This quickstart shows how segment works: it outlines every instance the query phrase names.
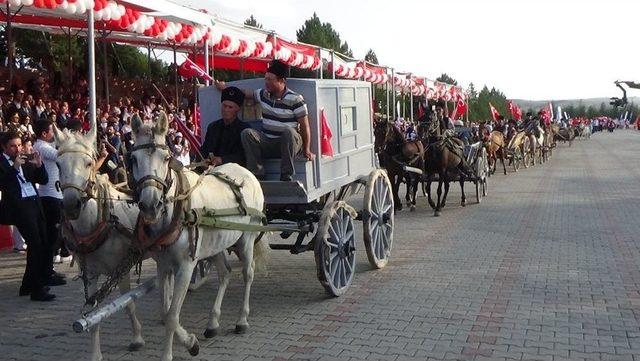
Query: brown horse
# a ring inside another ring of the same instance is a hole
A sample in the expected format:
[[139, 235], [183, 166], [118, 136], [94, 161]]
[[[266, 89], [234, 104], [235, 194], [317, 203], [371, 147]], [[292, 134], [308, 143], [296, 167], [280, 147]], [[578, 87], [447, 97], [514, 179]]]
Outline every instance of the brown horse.
[[506, 144], [504, 136], [502, 132], [495, 130], [490, 133], [483, 123], [479, 127], [480, 136], [487, 151], [489, 164], [490, 174], [495, 174], [498, 158], [499, 156], [502, 163], [504, 174], [507, 175], [507, 172], [505, 162], [505, 148]]
[[[427, 145], [425, 149], [425, 160], [424, 165], [426, 181], [426, 191], [429, 205], [434, 209], [434, 216], [439, 216], [443, 207], [445, 206], [448, 193], [450, 180], [454, 180], [457, 175], [460, 184], [462, 196], [461, 201], [462, 206], [466, 206], [466, 198], [464, 190], [464, 183], [467, 176], [467, 172], [464, 168], [462, 145], [461, 141], [455, 137], [444, 134], [444, 125], [435, 116], [431, 117], [424, 116], [421, 120], [420, 137]], [[438, 176], [437, 203], [434, 202], [431, 196], [431, 184], [436, 173]], [[444, 184], [444, 194], [441, 193]]]
[[417, 189], [419, 179], [414, 173], [405, 171], [405, 166], [421, 169], [423, 168], [424, 147], [420, 141], [407, 141], [403, 133], [392, 123], [385, 121], [377, 121], [374, 126], [375, 146], [375, 151], [378, 155], [380, 161], [380, 165], [386, 170], [391, 183], [394, 200], [394, 210], [402, 210], [402, 203], [399, 197], [399, 187], [404, 179], [407, 186], [407, 191], [405, 197], [407, 204], [411, 211], [415, 210]]

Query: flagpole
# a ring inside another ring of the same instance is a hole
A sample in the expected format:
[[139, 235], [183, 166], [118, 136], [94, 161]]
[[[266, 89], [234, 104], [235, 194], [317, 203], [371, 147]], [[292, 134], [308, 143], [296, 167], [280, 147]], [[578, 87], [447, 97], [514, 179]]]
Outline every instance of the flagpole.
[[[204, 44], [204, 49], [205, 67], [205, 71], [207, 75], [210, 75], [209, 60], [209, 43], [208, 45], [209, 40], [207, 39]], [[210, 81], [207, 79], [205, 79], [205, 85], [208, 86], [210, 85]]]

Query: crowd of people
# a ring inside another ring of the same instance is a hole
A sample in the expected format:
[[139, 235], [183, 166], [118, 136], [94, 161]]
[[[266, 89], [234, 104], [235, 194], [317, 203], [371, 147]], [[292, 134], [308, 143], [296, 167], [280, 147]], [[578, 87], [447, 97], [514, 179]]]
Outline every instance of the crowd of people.
[[[57, 153], [54, 144], [53, 126], [75, 132], [85, 132], [89, 129], [87, 81], [80, 79], [72, 88], [51, 90], [45, 76], [35, 76], [28, 79], [18, 79], [10, 91], [0, 96], [0, 140], [4, 156], [0, 161], [0, 223], [12, 225], [13, 248], [15, 253], [26, 254], [27, 264], [19, 294], [23, 296], [30, 295], [32, 300], [48, 301], [54, 298], [48, 287], [66, 284], [65, 276], [55, 271], [53, 264], [71, 260], [71, 255], [60, 238], [58, 229], [61, 217], [61, 193], [56, 163]], [[158, 110], [164, 110], [171, 119], [171, 129], [168, 142], [177, 158], [187, 165], [192, 160], [191, 147], [174, 122], [182, 122], [189, 131], [195, 131], [190, 106], [176, 108], [173, 103], [164, 104], [152, 94], [140, 94], [140, 97], [126, 96], [111, 102], [103, 102], [99, 107], [97, 119], [98, 142], [97, 146], [99, 173], [108, 174], [110, 180], [115, 183], [126, 182], [124, 155], [132, 146], [131, 119], [136, 112], [144, 119], [150, 119]], [[46, 170], [45, 178], [42, 173], [42, 169]]]
[[[186, 166], [196, 159], [195, 154], [205, 155], [197, 163], [215, 166], [230, 162], [245, 166], [261, 180], [265, 177], [263, 157], [278, 157], [282, 158], [280, 181], [291, 181], [295, 175], [294, 158], [300, 154], [310, 161], [314, 156], [310, 149], [310, 131], [306, 104], [302, 96], [287, 88], [286, 79], [290, 70], [287, 65], [275, 60], [267, 69], [264, 89], [241, 89], [226, 86], [225, 82], [215, 82], [216, 87], [222, 92], [221, 107], [222, 118], [214, 122], [207, 128], [204, 142], [196, 153], [183, 132], [189, 132], [190, 139], [198, 139], [197, 127], [191, 113], [192, 106], [176, 107], [159, 95], [164, 104], [153, 95], [142, 94], [140, 98], [125, 96], [112, 103], [104, 102], [99, 108], [96, 118], [98, 140], [96, 146], [98, 157], [95, 167], [99, 174], [107, 174], [112, 183], [125, 185], [128, 179], [125, 154], [133, 147], [132, 121], [135, 113], [144, 121], [152, 121], [162, 110], [169, 118], [167, 141], [175, 157]], [[76, 82], [76, 88], [47, 94], [45, 78], [31, 80], [27, 89], [17, 86], [0, 100], [0, 142], [4, 157], [0, 157], [0, 223], [15, 227], [14, 251], [27, 254], [27, 263], [19, 295], [31, 297], [33, 301], [52, 301], [55, 297], [50, 291], [50, 287], [66, 284], [65, 276], [55, 271], [52, 261], [69, 257], [59, 234], [59, 226], [62, 219], [62, 195], [56, 162], [57, 152], [54, 141], [54, 127], [72, 132], [85, 132], [89, 131], [87, 82]], [[237, 119], [245, 98], [250, 97], [260, 106], [263, 117], [262, 129], [253, 129]]]

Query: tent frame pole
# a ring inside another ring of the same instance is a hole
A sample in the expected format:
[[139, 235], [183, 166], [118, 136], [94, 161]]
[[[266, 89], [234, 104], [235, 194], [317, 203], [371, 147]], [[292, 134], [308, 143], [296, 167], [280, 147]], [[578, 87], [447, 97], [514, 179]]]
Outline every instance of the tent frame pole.
[[172, 49], [173, 47], [173, 55], [174, 75], [175, 96], [175, 110], [177, 111], [179, 106], [179, 102], [178, 77], [177, 55], [176, 50], [176, 45], [174, 42]]
[[[204, 69], [207, 75], [210, 75], [209, 58], [209, 46], [208, 41], [210, 40], [206, 39], [204, 43], [204, 63], [205, 69]], [[210, 81], [207, 79], [205, 79], [205, 85], [208, 86], [210, 85]]]
[[89, 100], [89, 114], [90, 124], [95, 124], [96, 120], [96, 95], [95, 62], [95, 36], [94, 11], [87, 11], [87, 35], [88, 57]]

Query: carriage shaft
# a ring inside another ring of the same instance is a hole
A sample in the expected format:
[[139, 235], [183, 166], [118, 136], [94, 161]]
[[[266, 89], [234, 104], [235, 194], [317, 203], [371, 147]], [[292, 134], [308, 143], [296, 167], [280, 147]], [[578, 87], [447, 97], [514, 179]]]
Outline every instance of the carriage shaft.
[[76, 333], [80, 333], [86, 331], [99, 324], [100, 322], [126, 307], [133, 302], [152, 291], [156, 286], [156, 277], [153, 277], [135, 288], [129, 291], [110, 302], [92, 311], [73, 323], [73, 328]]

